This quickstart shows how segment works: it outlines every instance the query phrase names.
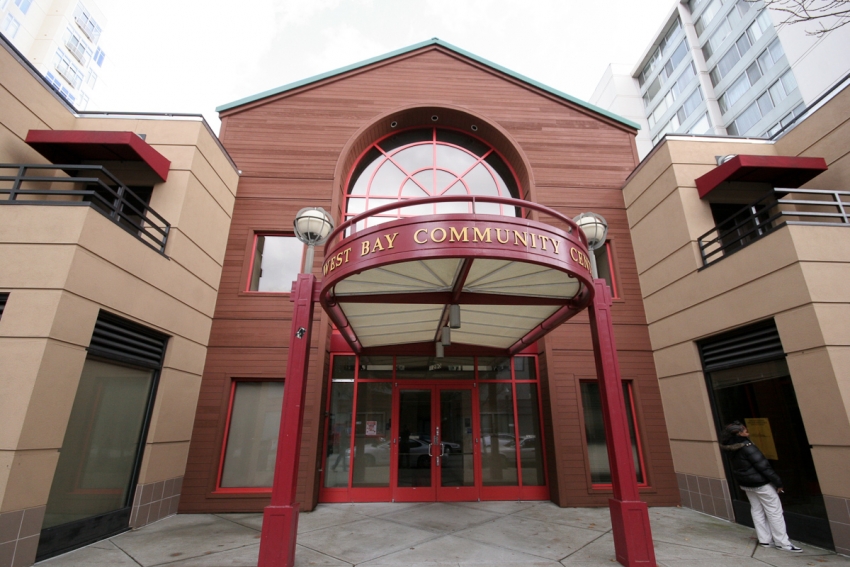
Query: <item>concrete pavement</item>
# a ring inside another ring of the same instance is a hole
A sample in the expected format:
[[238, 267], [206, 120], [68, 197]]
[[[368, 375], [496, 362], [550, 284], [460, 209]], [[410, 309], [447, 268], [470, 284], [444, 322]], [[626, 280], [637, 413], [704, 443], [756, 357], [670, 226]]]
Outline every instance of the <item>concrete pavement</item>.
[[[616, 565], [608, 510], [599, 508], [560, 508], [549, 502], [472, 502], [464, 503], [377, 503], [320, 505], [315, 511], [300, 515], [296, 567], [396, 566], [417, 567], [583, 567]], [[262, 515], [256, 514], [176, 515], [147, 526], [37, 564], [42, 567], [255, 567], [257, 562]], [[850, 566], [850, 558], [800, 543], [805, 553], [797, 554], [758, 547], [754, 530], [682, 508], [649, 508], [658, 565], [666, 567], [756, 567]]]

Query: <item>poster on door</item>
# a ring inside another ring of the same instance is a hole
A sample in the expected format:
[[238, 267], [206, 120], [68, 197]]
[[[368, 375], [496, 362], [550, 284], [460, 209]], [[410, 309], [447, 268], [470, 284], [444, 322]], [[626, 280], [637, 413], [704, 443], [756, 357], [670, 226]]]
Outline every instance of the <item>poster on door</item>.
[[768, 418], [745, 418], [745, 424], [750, 435], [750, 439], [759, 449], [768, 460], [778, 460], [778, 456]]
[[377, 421], [366, 421], [365, 430], [365, 436], [377, 436]]

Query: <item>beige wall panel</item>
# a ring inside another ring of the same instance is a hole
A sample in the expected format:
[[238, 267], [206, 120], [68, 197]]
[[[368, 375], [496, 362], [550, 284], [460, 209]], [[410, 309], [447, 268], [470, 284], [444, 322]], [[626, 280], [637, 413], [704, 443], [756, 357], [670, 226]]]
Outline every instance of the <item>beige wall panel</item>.
[[67, 290], [106, 306], [117, 313], [167, 331], [170, 334], [178, 334], [201, 344], [208, 340], [211, 319], [207, 315], [126, 272], [112, 268], [101, 258], [95, 256], [86, 250], [79, 248], [68, 276]]
[[655, 350], [654, 355], [658, 379], [696, 372], [702, 372], [702, 364], [699, 355], [698, 348], [693, 341], [686, 342]]
[[[654, 348], [659, 349], [686, 341], [708, 336], [749, 323], [764, 319], [782, 311], [800, 306], [808, 302], [805, 286], [801, 281], [802, 277], [799, 265], [794, 265], [770, 274], [756, 281], [732, 289], [725, 293], [687, 308], [683, 307], [673, 314], [650, 324], [650, 335]], [[736, 305], [736, 309], [728, 309], [728, 305]]]
[[59, 449], [62, 445], [87, 353], [84, 347], [66, 344], [51, 340], [47, 342], [32, 392], [18, 444], [18, 449]]
[[[92, 209], [79, 240], [81, 246], [90, 254], [100, 259], [101, 263], [97, 266], [97, 270], [115, 271], [118, 278], [135, 277], [205, 315], [212, 316], [216, 295], [216, 290], [190, 273], [182, 266], [165, 258], [155, 251], [142, 245], [131, 235]], [[94, 272], [82, 272], [74, 269], [69, 275], [68, 285], [70, 290], [72, 276], [76, 276], [75, 284], [84, 286], [84, 281], [107, 277], [102, 271]], [[95, 300], [98, 296], [82, 294]], [[128, 254], [126, 250], [133, 250], [133, 254]], [[139, 318], [144, 319], [144, 314], [140, 314]]]
[[192, 164], [197, 148], [193, 145], [158, 144], [152, 147], [158, 152], [171, 162], [169, 173], [176, 170], [189, 171], [192, 169]]
[[850, 262], [804, 262], [800, 264], [813, 302], [838, 303], [850, 301]]
[[[823, 348], [789, 355], [787, 361], [798, 402], [810, 444], [815, 445], [850, 445], [850, 400], [843, 395], [837, 380], [846, 381], [846, 372], [850, 367], [846, 352], [842, 358], [842, 352], [850, 349]], [[838, 373], [844, 371], [844, 376]]]
[[716, 434], [704, 375], [701, 371], [668, 378], [659, 381], [668, 433], [671, 440], [684, 441], [716, 441]]
[[232, 212], [235, 202], [235, 196], [227, 186], [202, 153], [196, 149], [193, 153], [191, 167], [192, 172], [198, 180], [206, 189], [209, 194], [219, 205], [228, 216], [232, 216]]
[[716, 167], [713, 161], [711, 164], [691, 164], [687, 163], [683, 164], [679, 163], [672, 165], [676, 175], [677, 184], [681, 187], [696, 188], [696, 179], [707, 173]]
[[169, 233], [167, 249], [166, 251], [172, 262], [175, 262], [193, 274], [214, 290], [218, 289], [221, 277], [222, 266], [201, 249], [178, 228], [173, 227]]
[[15, 451], [0, 449], [0, 511], [2, 511], [3, 501], [13, 464], [14, 463]]
[[223, 263], [232, 211], [225, 211], [210, 195], [195, 177], [190, 177], [187, 184], [186, 196], [178, 224], [185, 235], [198, 245], [219, 264]]
[[806, 183], [803, 187], [812, 189], [833, 190], [845, 191], [850, 184], [850, 157], [846, 157], [829, 165], [829, 169], [810, 182]]
[[[170, 170], [167, 182], [156, 185], [155, 189], [152, 193], [150, 207], [169, 222], [174, 229], [177, 226], [184, 206], [186, 197], [188, 180], [192, 176], [190, 172], [179, 170]], [[167, 245], [166, 254], [171, 255], [169, 245]]]
[[25, 104], [30, 110], [35, 115], [51, 129], [73, 129], [74, 117], [64, 105], [57, 99], [58, 95], [54, 96], [50, 90], [46, 89], [16, 60], [7, 51], [3, 50], [0, 53], [0, 74], [3, 78], [3, 85], [10, 93], [14, 97]]
[[717, 444], [712, 442], [694, 441], [687, 441], [671, 439], [671, 448], [675, 472], [704, 476], [721, 479], [725, 478], [725, 473]]
[[826, 344], [822, 332], [821, 323], [818, 318], [818, 312], [813, 304], [807, 304], [797, 308], [777, 314], [774, 318], [778, 329], [784, 352], [788, 354], [811, 349], [821, 348]]
[[24, 339], [2, 338], [0, 342], [0, 358], [3, 362], [0, 366], [0, 450], [13, 450], [17, 448], [27, 411], [36, 382], [42, 359], [48, 341], [44, 339]]
[[0, 335], [8, 337], [19, 337], [42, 338], [50, 336], [54, 323], [62, 294], [61, 290], [49, 289], [45, 290], [37, 289], [17, 289], [10, 295], [3, 312], [3, 316], [0, 320]]
[[649, 246], [635, 247], [635, 257], [638, 273], [642, 273], [658, 263], [671, 254], [691, 239], [683, 212], [683, 205], [680, 192], [675, 191], [669, 195], [654, 208], [651, 214], [645, 217], [633, 227], [631, 237], [634, 242], [653, 243]]
[[87, 347], [90, 343], [93, 331], [100, 309], [99, 305], [67, 292], [63, 292], [61, 297], [53, 327], [50, 334], [51, 338]]
[[182, 372], [174, 369], [164, 368], [161, 373], [147, 441], [149, 443], [188, 441], [191, 436], [202, 376]]
[[54, 449], [50, 450], [16, 451], [12, 460], [7, 482], [5, 487], [0, 486], [0, 493], [3, 499], [0, 505], [0, 513], [4, 512], [45, 505], [47, 501], [54, 473], [60, 452]]
[[656, 179], [637, 197], [632, 205], [626, 210], [630, 228], [642, 221], [656, 209], [657, 206], [677, 190], [675, 170], [671, 167], [661, 173], [661, 175]]
[[828, 346], [850, 346], [850, 303], [830, 304], [819, 303], [814, 305], [814, 309], [819, 323], [824, 342]]
[[165, 480], [184, 475], [189, 447], [189, 441], [182, 442], [146, 444], [139, 477], [138, 484], [144, 484]]
[[0, 207], [0, 225], [4, 228], [2, 237], [4, 242], [33, 244], [38, 243], [50, 244], [55, 243], [74, 243], [78, 240], [89, 211], [90, 207], [86, 206], [59, 206], [21, 205]]
[[199, 150], [216, 173], [225, 184], [232, 195], [236, 195], [239, 178], [239, 175], [236, 167], [229, 158], [216, 138], [205, 128], [201, 128], [197, 142]]
[[842, 498], [850, 498], [850, 482], [848, 482], [848, 471], [850, 471], [850, 447], [816, 447], [811, 450], [816, 469], [821, 490], [823, 494]]
[[[816, 149], [822, 141], [832, 138], [845, 139], [846, 132], [850, 132], [850, 125], [847, 120], [850, 115], [850, 92], [846, 88], [816, 112], [794, 128], [793, 133], [780, 138], [775, 145], [780, 155], [809, 155], [827, 158], [827, 155], [818, 154]], [[830, 152], [846, 152], [848, 147], [846, 144], [835, 148], [820, 148]]]
[[650, 158], [644, 161], [639, 169], [629, 177], [624, 185], [623, 194], [626, 207], [630, 208], [633, 203], [637, 200], [647, 187], [654, 183], [670, 166], [669, 147], [668, 143], [664, 143], [656, 147]]
[[823, 226], [807, 226], [793, 225], [787, 227], [800, 261], [846, 262], [850, 264], [850, 231], [846, 230], [846, 226], [827, 227]]
[[689, 241], [680, 248], [646, 271], [640, 274], [640, 287], [643, 297], [647, 298], [686, 276], [697, 271], [701, 263], [697, 242]]
[[163, 368], [170, 368], [191, 374], [201, 375], [204, 367], [207, 350], [205, 346], [206, 342], [202, 344], [188, 340], [180, 336], [173, 336], [169, 338], [165, 358], [163, 364]]
[[[27, 164], [38, 163], [44, 163], [45, 159], [33, 149], [24, 143], [12, 132], [0, 124], [0, 163], [23, 163]], [[3, 170], [3, 175], [12, 175], [12, 170]]]
[[[24, 140], [27, 134], [30, 129], [47, 129], [47, 125], [41, 120], [22, 102], [16, 98], [6, 89], [0, 86], [0, 108], [4, 109], [0, 117], [0, 121], [18, 140], [18, 144], [25, 144]], [[44, 157], [35, 161], [38, 162], [44, 161]]]
[[[777, 283], [771, 278], [778, 273], [801, 273], [799, 266], [795, 261], [793, 247], [782, 245], [789, 240], [787, 231], [780, 230], [702, 271], [695, 271], [671, 284], [662, 291], [645, 299], [647, 319], [650, 323], [671, 315], [691, 306], [714, 299], [743, 286], [758, 288], [764, 293], [775, 294], [786, 291], [771, 287]], [[796, 277], [792, 280], [782, 281], [783, 285], [793, 284], [804, 287], [798, 292], [804, 292], [806, 283], [802, 277]], [[799, 302], [785, 307], [786, 309], [801, 304]], [[807, 303], [808, 296], [804, 296]]]
[[715, 138], [696, 141], [686, 140], [667, 140], [670, 146], [669, 153], [672, 162], [678, 164], [699, 164], [708, 165], [710, 169], [716, 166], [715, 156], [734, 154], [763, 155], [775, 155], [776, 151], [770, 142], [759, 140], [734, 141], [724, 138]]
[[128, 131], [146, 135], [145, 141], [152, 146], [163, 145], [177, 145], [194, 146], [197, 142], [202, 123], [200, 117], [195, 120], [190, 119], [182, 120], [164, 120], [160, 117], [153, 116], [148, 119], [141, 117], [134, 117], [127, 119], [100, 116], [102, 117], [87, 117], [78, 119], [75, 125], [76, 130]]

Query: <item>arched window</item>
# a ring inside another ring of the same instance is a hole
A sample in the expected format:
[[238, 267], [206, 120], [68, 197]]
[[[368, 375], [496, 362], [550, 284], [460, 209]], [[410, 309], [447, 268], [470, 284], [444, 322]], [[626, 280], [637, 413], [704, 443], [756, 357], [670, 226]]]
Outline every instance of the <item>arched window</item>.
[[[346, 208], [346, 219], [368, 210], [399, 200], [409, 200], [447, 195], [482, 195], [519, 198], [518, 184], [511, 169], [493, 148], [479, 140], [460, 132], [433, 128], [402, 131], [375, 143], [368, 149], [355, 167], [349, 180]], [[474, 212], [472, 203], [438, 203], [393, 210], [368, 219], [366, 227], [399, 218], [431, 214], [460, 213], [497, 214], [509, 216], [518, 216], [517, 208], [496, 203], [476, 203]], [[357, 230], [365, 227], [359, 224]]]

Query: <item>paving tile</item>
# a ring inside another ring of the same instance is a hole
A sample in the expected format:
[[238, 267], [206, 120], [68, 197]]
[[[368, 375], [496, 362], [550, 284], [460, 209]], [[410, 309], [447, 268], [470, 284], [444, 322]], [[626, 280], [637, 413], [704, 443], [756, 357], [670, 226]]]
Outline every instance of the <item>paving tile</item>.
[[754, 530], [746, 527], [703, 514], [699, 514], [682, 508], [649, 508], [650, 524], [654, 540], [679, 545], [697, 547], [705, 549], [722, 550], [725, 554], [740, 556], [750, 556], [753, 550]]
[[568, 556], [562, 559], [560, 563], [565, 566], [570, 567], [584, 567], [604, 565], [619, 565], [616, 560], [613, 537], [609, 532], [601, 535], [581, 548], [576, 550]]
[[473, 508], [455, 506], [444, 503], [434, 503], [426, 505], [409, 508], [381, 516], [382, 520], [392, 521], [442, 534], [454, 532], [499, 519], [502, 515]]
[[168, 563], [168, 567], [256, 567], [258, 561], [259, 551], [259, 543], [219, 552], [206, 551], [205, 553], [199, 556]]
[[[263, 520], [263, 514], [259, 513], [224, 513], [215, 515], [221, 518], [249, 528], [261, 532]], [[299, 516], [299, 524], [301, 519]]]
[[512, 514], [535, 506], [536, 502], [520, 501], [483, 501], [479, 502], [454, 502], [450, 505], [468, 507], [503, 515]]
[[509, 549], [526, 554], [556, 561], [572, 554], [600, 536], [600, 532], [587, 529], [531, 519], [515, 515], [511, 515], [490, 523], [456, 533], [453, 535], [482, 543]]
[[518, 511], [515, 515], [527, 518], [570, 526], [584, 528], [607, 533], [611, 528], [610, 512], [607, 507], [593, 508], [562, 508], [550, 502], [544, 502], [522, 511]]
[[333, 505], [320, 505], [312, 511], [300, 513], [298, 523], [298, 533], [300, 534], [333, 526], [337, 526], [361, 520], [367, 517], [351, 508], [346, 506], [341, 507]]
[[207, 552], [218, 552], [257, 543], [260, 535], [257, 531], [234, 523], [212, 515], [178, 515], [149, 525], [142, 529], [126, 533], [112, 538], [112, 542], [144, 567], [181, 560], [202, 555]]
[[406, 566], [419, 564], [431, 567], [438, 565], [458, 565], [465, 567], [472, 565], [485, 565], [489, 567], [508, 565], [512, 567], [528, 566], [557, 567], [558, 563], [543, 558], [474, 541], [454, 535], [446, 535], [418, 545], [413, 545], [403, 550], [377, 558], [362, 565], [383, 565]]
[[830, 551], [799, 542], [793, 542], [803, 549], [803, 553], [792, 553], [772, 548], [763, 548], [758, 545], [752, 557], [775, 567], [792, 567], [812, 565], [821, 566], [850, 566], [850, 557], [843, 556], [834, 554]]
[[38, 563], [37, 566], [50, 567], [138, 567], [138, 563], [108, 540], [67, 553]]
[[303, 546], [347, 562], [357, 564], [419, 544], [435, 537], [435, 533], [377, 518], [366, 518], [359, 521], [337, 526], [311, 531], [299, 536], [297, 541]]
[[382, 502], [374, 502], [372, 503], [362, 503], [346, 504], [340, 505], [349, 507], [354, 512], [368, 516], [374, 517], [395, 512], [403, 508], [422, 506], [422, 503], [404, 503]]

